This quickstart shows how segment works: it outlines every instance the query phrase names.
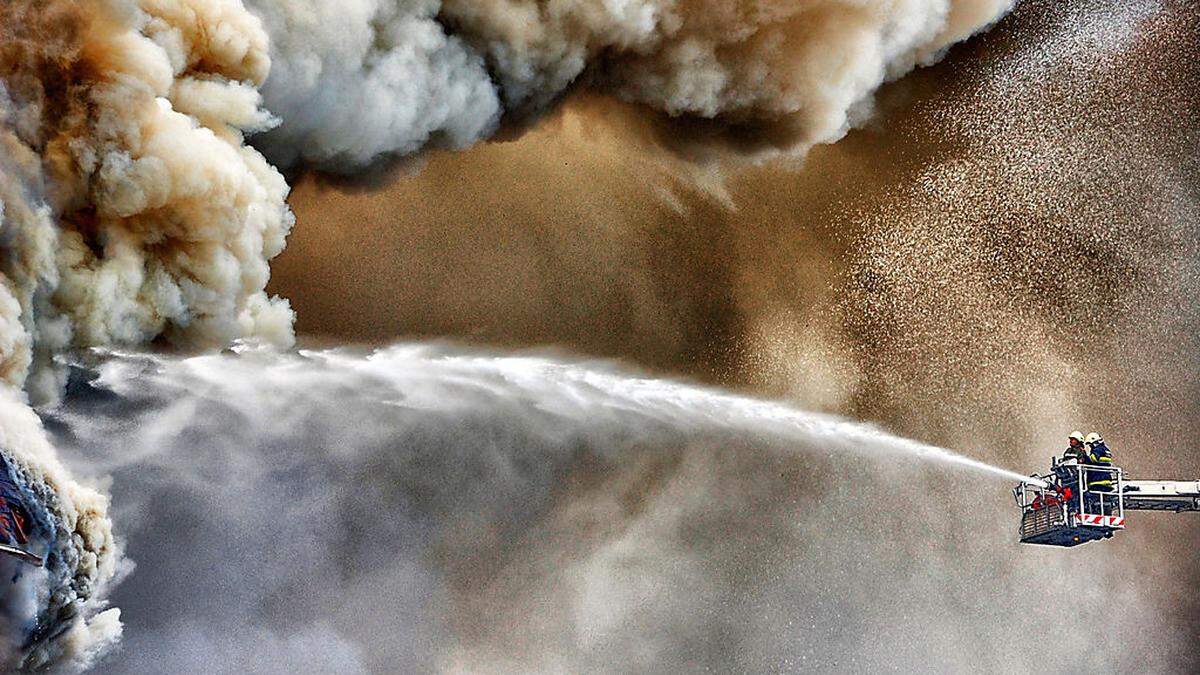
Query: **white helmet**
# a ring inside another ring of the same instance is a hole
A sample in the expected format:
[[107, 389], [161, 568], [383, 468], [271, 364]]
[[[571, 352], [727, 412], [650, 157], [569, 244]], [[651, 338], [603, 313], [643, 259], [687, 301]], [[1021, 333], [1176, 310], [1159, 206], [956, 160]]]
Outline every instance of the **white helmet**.
[[1075, 431], [1068, 435], [1069, 440], [1077, 441], [1081, 443], [1085, 441], [1083, 433], [1080, 431]]
[[1102, 440], [1101, 436], [1097, 433], [1093, 432], [1088, 434], [1085, 440], [1085, 442], [1089, 444], [1093, 444], [1101, 442]]

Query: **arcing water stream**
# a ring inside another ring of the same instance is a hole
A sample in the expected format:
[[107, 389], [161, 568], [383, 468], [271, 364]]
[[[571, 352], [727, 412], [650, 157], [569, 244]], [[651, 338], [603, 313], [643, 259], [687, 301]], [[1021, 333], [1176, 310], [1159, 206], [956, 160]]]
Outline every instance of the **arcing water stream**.
[[[884, 460], [906, 456], [948, 464], [1020, 482], [1041, 483], [1035, 479], [942, 448], [891, 435], [872, 426], [840, 418], [801, 411], [781, 403], [747, 397], [678, 382], [623, 373], [608, 364], [575, 362], [539, 356], [469, 354], [426, 344], [401, 344], [367, 354], [344, 350], [304, 350], [296, 355], [239, 347], [239, 355], [224, 354], [177, 359], [122, 353], [101, 364], [97, 385], [133, 400], [148, 382], [164, 390], [195, 396], [200, 392], [226, 392], [228, 402], [247, 401], [250, 407], [268, 390], [282, 396], [296, 388], [314, 396], [314, 386], [363, 385], [392, 392], [379, 399], [402, 408], [449, 412], [478, 405], [481, 399], [511, 397], [558, 420], [603, 425], [606, 421], [634, 436], [642, 429], [669, 427], [680, 429], [715, 429], [785, 441], [825, 442], [841, 450], [879, 455]], [[246, 408], [247, 416], [256, 416], [253, 407]]]

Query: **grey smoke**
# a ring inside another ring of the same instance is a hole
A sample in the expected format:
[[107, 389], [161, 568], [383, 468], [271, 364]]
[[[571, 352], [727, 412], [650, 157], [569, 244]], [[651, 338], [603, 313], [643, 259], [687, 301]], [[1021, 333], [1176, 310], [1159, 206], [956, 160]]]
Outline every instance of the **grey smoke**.
[[288, 166], [301, 159], [326, 167], [364, 167], [382, 154], [408, 155], [434, 140], [460, 148], [492, 133], [498, 122], [502, 108], [481, 56], [453, 36], [448, 36], [436, 17], [439, 3], [435, 0], [352, 0], [344, 2], [251, 0], [247, 3], [263, 20], [272, 41], [272, 67], [267, 90], [270, 108], [283, 117], [281, 126], [259, 142], [277, 164]]
[[632, 0], [625, 2], [482, 0], [247, 0], [271, 37], [272, 73], [262, 89], [266, 105], [282, 122], [256, 142], [278, 166], [292, 166], [299, 162], [327, 172], [353, 174], [380, 160], [407, 155], [433, 143], [458, 148], [489, 137], [503, 118], [523, 119], [540, 113], [577, 85], [594, 87], [667, 114], [769, 128], [763, 140], [777, 151], [801, 153], [814, 144], [834, 141], [869, 114], [874, 89], [920, 64], [937, 60], [950, 45], [991, 24], [1012, 6], [1012, 0], [883, 0], [806, 3], [783, 0], [747, 3], [718, 0]]

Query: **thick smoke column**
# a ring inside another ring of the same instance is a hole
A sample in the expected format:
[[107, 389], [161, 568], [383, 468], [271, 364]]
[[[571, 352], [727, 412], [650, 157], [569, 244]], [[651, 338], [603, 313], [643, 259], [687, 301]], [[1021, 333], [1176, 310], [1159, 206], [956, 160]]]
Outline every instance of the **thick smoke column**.
[[248, 5], [263, 18], [272, 40], [273, 71], [264, 89], [267, 106], [284, 121], [259, 141], [274, 161], [288, 166], [299, 160], [326, 171], [353, 173], [380, 159], [408, 154], [433, 141], [457, 148], [491, 135], [503, 115], [519, 121], [546, 109], [579, 82], [675, 116], [715, 119], [742, 130], [741, 139], [754, 145], [792, 151], [835, 140], [870, 111], [872, 93], [883, 82], [939, 57], [945, 48], [991, 23], [1012, 5], [1011, 0], [894, 0], [799, 2], [792, 0], [632, 0], [625, 2], [490, 0], [300, 0], [248, 0]]
[[269, 259], [281, 251], [293, 218], [283, 202], [288, 189], [280, 174], [242, 140], [243, 131], [265, 129], [275, 122], [260, 107], [256, 87], [268, 73], [267, 40], [259, 21], [236, 2], [102, 0], [88, 3], [14, 0], [0, 4], [0, 448], [37, 512], [38, 543], [47, 559], [43, 577], [29, 573], [11, 592], [28, 595], [23, 601], [7, 598], [2, 666], [55, 664], [83, 667], [120, 632], [116, 612], [99, 613], [105, 592], [120, 568], [107, 514], [107, 499], [74, 481], [61, 465], [19, 389], [25, 386], [34, 400], [54, 400], [61, 390], [64, 371], [54, 361], [67, 349], [164, 341], [187, 348], [220, 347], [241, 336], [287, 346], [293, 340], [288, 303], [265, 296]]
[[260, 108], [255, 87], [268, 74], [267, 39], [258, 21], [236, 2], [106, 1], [88, 3], [15, 1], [0, 5], [0, 188], [3, 264], [0, 286], [0, 377], [19, 387], [31, 371], [39, 377], [31, 389], [49, 398], [59, 386], [47, 368], [51, 355], [67, 347], [139, 344], [161, 337], [185, 347], [222, 346], [235, 338], [252, 336], [282, 345], [291, 344], [291, 314], [285, 302], [269, 299], [263, 292], [269, 273], [267, 261], [282, 250], [292, 218], [284, 203], [288, 186], [257, 152], [242, 143], [242, 131], [267, 128], [273, 121]]

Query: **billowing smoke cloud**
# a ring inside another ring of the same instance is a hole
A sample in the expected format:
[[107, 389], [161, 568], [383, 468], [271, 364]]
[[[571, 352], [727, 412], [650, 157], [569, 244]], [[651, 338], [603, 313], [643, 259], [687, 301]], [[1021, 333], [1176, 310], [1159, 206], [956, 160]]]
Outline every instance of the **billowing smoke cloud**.
[[249, 4], [262, 18], [271, 36], [272, 68], [266, 90], [272, 110], [283, 116], [284, 124], [260, 141], [274, 162], [289, 166], [301, 158], [327, 168], [354, 170], [385, 154], [403, 155], [416, 151], [434, 139], [457, 148], [492, 134], [501, 114], [500, 103], [481, 56], [456, 37], [448, 36], [436, 18], [438, 2], [403, 0], [301, 1], [252, 0]]
[[261, 107], [256, 87], [268, 73], [267, 38], [258, 20], [236, 1], [104, 0], [89, 3], [16, 0], [0, 4], [0, 449], [39, 514], [37, 543], [46, 559], [46, 572], [26, 575], [10, 594], [28, 592], [29, 602], [5, 602], [6, 630], [0, 662], [5, 666], [85, 665], [120, 632], [116, 612], [97, 613], [120, 565], [106, 513], [107, 499], [74, 481], [59, 464], [20, 388], [35, 400], [52, 401], [60, 393], [65, 372], [54, 360], [67, 349], [164, 341], [185, 348], [220, 347], [241, 336], [286, 346], [292, 342], [291, 313], [286, 302], [265, 296], [269, 260], [281, 251], [293, 219], [284, 202], [288, 189], [281, 175], [243, 141], [242, 132], [267, 128], [275, 122]]
[[632, 0], [625, 2], [490, 0], [248, 0], [248, 5], [263, 18], [272, 40], [273, 71], [264, 89], [268, 107], [285, 121], [259, 141], [274, 161], [288, 166], [299, 160], [326, 171], [352, 173], [382, 158], [406, 155], [431, 142], [460, 147], [491, 135], [503, 115], [518, 121], [544, 110], [579, 82], [672, 115], [711, 119], [755, 131], [741, 137], [762, 146], [794, 151], [835, 140], [870, 111], [870, 96], [881, 83], [939, 57], [946, 47], [991, 23], [1012, 5], [1012, 0], [893, 0], [798, 2], [791, 0]]
[[[300, 330], [337, 339], [384, 340], [397, 335], [462, 335], [496, 344], [561, 344], [585, 353], [634, 359], [648, 367], [796, 398], [810, 405], [903, 426], [908, 433], [949, 443], [1000, 435], [1014, 465], [1045, 458], [1020, 454], [1059, 440], [1061, 427], [1083, 417], [1121, 426], [1120, 436], [1142, 440], [1139, 460], [1172, 472], [1177, 461], [1150, 449], [1178, 445], [1194, 425], [1196, 334], [1196, 169], [1195, 58], [1179, 59], [1172, 54], [1197, 54], [1197, 17], [1178, 6], [1145, 1], [1114, 8], [1028, 4], [996, 31], [963, 45], [950, 61], [917, 72], [884, 90], [878, 123], [811, 153], [802, 170], [776, 163], [724, 170], [733, 210], [678, 180], [677, 162], [649, 172], [664, 154], [654, 143], [662, 132], [634, 108], [582, 95], [518, 142], [480, 146], [467, 154], [434, 156], [421, 172], [368, 195], [329, 189], [307, 180], [298, 185], [291, 203], [306, 223], [274, 267], [274, 291], [296, 297]], [[324, 256], [332, 248], [347, 251], [353, 262]]]
[[[726, 118], [738, 124], [768, 122], [790, 130], [781, 146], [801, 146], [840, 135], [875, 87], [994, 17], [1005, 3], [990, 5], [962, 31], [962, 9], [941, 2], [795, 7], [783, 3], [737, 9], [703, 2], [647, 2], [610, 5], [427, 2], [255, 3], [256, 16], [235, 0], [101, 0], [94, 3], [14, 1], [0, 5], [0, 255], [0, 372], [6, 413], [0, 423], [3, 452], [39, 510], [48, 571], [35, 581], [15, 587], [33, 599], [5, 604], [17, 635], [6, 644], [6, 664], [85, 666], [120, 631], [116, 612], [102, 612], [105, 590], [120, 568], [103, 497], [73, 481], [59, 465], [25, 400], [52, 402], [65, 386], [61, 355], [70, 350], [163, 342], [185, 350], [221, 347], [240, 337], [286, 347], [292, 343], [292, 314], [286, 302], [266, 295], [269, 261], [281, 251], [292, 224], [283, 177], [244, 141], [244, 134], [279, 127], [262, 141], [281, 162], [302, 160], [327, 169], [354, 172], [384, 157], [408, 154], [434, 142], [460, 147], [492, 133], [503, 118], [535, 115], [580, 79], [673, 114]], [[273, 54], [277, 61], [268, 92], [275, 117], [263, 109], [258, 87], [268, 80]]]
[[285, 302], [266, 298], [267, 261], [281, 251], [293, 218], [284, 203], [288, 186], [257, 152], [242, 144], [242, 132], [265, 128], [274, 122], [260, 108], [255, 85], [268, 75], [267, 38], [258, 21], [236, 2], [106, 1], [91, 3], [15, 1], [0, 6], [0, 184], [3, 275], [0, 285], [0, 377], [19, 387], [31, 372], [47, 381], [34, 381], [33, 390], [46, 397], [59, 386], [45, 366], [61, 348], [144, 343], [160, 337], [185, 347], [221, 346], [235, 338], [253, 336], [279, 344], [291, 343], [291, 314]]
[[[115, 669], [270, 669], [384, 670], [400, 664], [467, 670], [602, 670], [620, 653], [636, 668], [790, 669], [1040, 667], [1068, 651], [1086, 668], [1186, 669], [1194, 656], [1164, 606], [1192, 607], [1149, 592], [1178, 565], [1145, 565], [1140, 586], [1084, 580], [1061, 559], [1011, 553], [1003, 502], [979, 504], [994, 488], [903, 464], [874, 467], [827, 453], [847, 445], [805, 435], [780, 438], [694, 416], [658, 419], [645, 399], [562, 387], [550, 374], [515, 382], [491, 369], [446, 369], [436, 356], [404, 359], [388, 352], [373, 358], [117, 359], [98, 388], [79, 387], [53, 427], [81, 465], [115, 474], [120, 520], [147, 575], [116, 598], [144, 621]], [[544, 109], [577, 83], [674, 115], [712, 120], [752, 146], [795, 150], [836, 138], [868, 112], [873, 89], [993, 19], [1008, 3], [884, 2], [368, 3], [252, 3], [259, 20], [235, 2], [112, 0], [87, 4], [10, 2], [0, 7], [0, 234], [0, 377], [50, 398], [63, 382], [53, 356], [66, 348], [162, 341], [187, 348], [218, 347], [239, 336], [289, 344], [291, 312], [261, 290], [290, 225], [282, 178], [241, 137], [283, 122], [260, 142], [276, 158], [347, 173], [430, 144], [461, 146]], [[102, 500], [60, 471], [40, 431], [17, 395], [0, 429], [22, 477], [49, 507], [50, 545], [65, 563], [52, 569], [45, 606], [68, 630], [21, 656], [83, 665], [116, 634], [116, 613], [102, 613], [104, 589], [119, 569]], [[854, 403], [900, 418], [921, 407], [906, 397], [871, 399], [895, 380], [907, 348], [919, 377], [966, 385], [958, 402], [978, 393], [979, 379], [943, 377], [945, 362], [975, 371], [979, 363], [956, 343], [911, 340], [902, 319], [938, 303], [896, 303], [862, 313], [864, 379]], [[943, 284], [903, 272], [929, 250], [875, 231], [864, 246], [879, 255], [856, 266], [847, 306], [936, 292]], [[692, 284], [684, 269], [640, 271], [666, 290], [645, 306], [607, 301], [597, 313], [630, 323], [660, 321], [664, 295]], [[719, 302], [674, 317], [711, 349], [728, 349], [712, 331]], [[925, 414], [911, 424], [923, 433], [969, 435], [995, 417], [965, 403], [956, 415], [978, 417], [967, 432]], [[702, 220], [683, 252], [702, 262], [726, 253]], [[1125, 548], [1084, 551], [1089, 569], [1116, 569], [1117, 557], [1151, 541], [1132, 531]], [[660, 259], [686, 236], [654, 231], [641, 254]], [[462, 278], [419, 306], [457, 313]], [[791, 367], [793, 354], [758, 347], [765, 369]], [[576, 230], [563, 257], [600, 269], [607, 262], [581, 254]], [[721, 293], [741, 273], [709, 270], [704, 283]], [[752, 325], [762, 343], [780, 338], [774, 316]], [[276, 59], [265, 92], [275, 118], [262, 111], [256, 88], [268, 75], [268, 52]], [[1104, 636], [1083, 621], [1121, 606]], [[952, 165], [922, 174], [922, 181], [955, 180]], [[995, 234], [982, 227], [960, 240], [965, 250]], [[1041, 390], [1025, 388], [1010, 407], [1026, 408]], [[870, 210], [864, 219], [886, 231], [894, 220]], [[1048, 587], [1081, 606], [1044, 603]], [[1156, 636], [1131, 648], [1122, 638], [1135, 630]], [[613, 286], [641, 298], [640, 277]], [[993, 451], [1024, 457], [1035, 451], [1023, 445]], [[788, 384], [808, 392], [825, 384], [802, 379]], [[571, 323], [540, 311], [539, 322]]]
[[[1095, 427], [1117, 445], [1118, 460], [1134, 477], [1200, 476], [1200, 456], [1190, 451], [1200, 415], [1196, 370], [1200, 360], [1196, 221], [1200, 128], [1195, 83], [1200, 75], [1200, 16], [1188, 3], [1148, 1], [1113, 5], [1082, 3], [1026, 3], [996, 30], [956, 49], [948, 60], [882, 89], [879, 120], [831, 146], [813, 149], [801, 171], [775, 162], [725, 171], [735, 211], [644, 167], [661, 156], [658, 131], [641, 111], [590, 95], [578, 96], [518, 142], [482, 145], [465, 154], [433, 156], [421, 172], [368, 195], [303, 182], [292, 200], [304, 227], [275, 266], [276, 291], [297, 297], [300, 329], [344, 340], [385, 340], [394, 335], [453, 335], [494, 344], [560, 344], [718, 383], [785, 396], [812, 406], [885, 422], [907, 434], [966, 448], [1011, 467], [1042, 468], [1067, 429]], [[1129, 574], [1129, 585], [1161, 614], [1155, 637], [1200, 635], [1199, 568], [1192, 546], [1200, 535], [1200, 518], [1136, 513], [1130, 530], [1096, 550], [1069, 552], [1075, 574]], [[959, 642], [929, 642], [949, 651], [1022, 641], [1032, 627], [1015, 622]], [[1004, 570], [1014, 558], [1058, 563], [1053, 554], [997, 541], [974, 550]], [[1007, 504], [964, 504], [996, 515], [973, 534], [1009, 527]], [[1066, 611], [1080, 596], [1049, 579], [1046, 600]], [[990, 591], [960, 600], [981, 612], [999, 611]], [[937, 622], [947, 609], [933, 602], [907, 621]], [[1167, 671], [1196, 670], [1198, 653], [1191, 647]], [[1087, 638], [1062, 646], [1074, 656], [1092, 657]], [[683, 207], [657, 199], [663, 185]], [[951, 498], [940, 491], [925, 498], [946, 506]], [[351, 251], [331, 265], [326, 250]], [[941, 549], [912, 550], [917, 562]]]

